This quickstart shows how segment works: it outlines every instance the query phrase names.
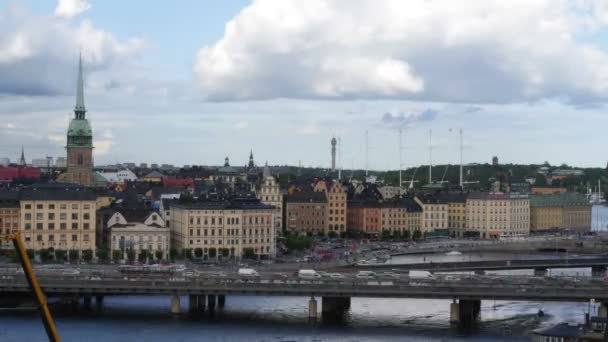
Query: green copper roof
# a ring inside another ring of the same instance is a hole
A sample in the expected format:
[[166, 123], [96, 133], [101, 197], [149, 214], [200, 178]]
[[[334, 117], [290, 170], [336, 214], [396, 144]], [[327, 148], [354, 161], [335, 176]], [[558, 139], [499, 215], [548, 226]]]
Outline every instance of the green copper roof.
[[530, 206], [533, 207], [564, 206], [575, 206], [590, 205], [589, 202], [584, 194], [569, 192], [558, 194], [532, 194], [529, 196], [530, 200]]
[[87, 119], [72, 119], [69, 126], [68, 133], [68, 137], [71, 136], [80, 136], [91, 137], [92, 135], [92, 130]]

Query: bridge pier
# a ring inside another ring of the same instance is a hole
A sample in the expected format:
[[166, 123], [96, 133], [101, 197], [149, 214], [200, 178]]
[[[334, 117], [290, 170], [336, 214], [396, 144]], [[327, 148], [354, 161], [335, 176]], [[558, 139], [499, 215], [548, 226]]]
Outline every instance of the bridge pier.
[[91, 308], [92, 300], [92, 296], [89, 294], [85, 294], [83, 297], [83, 302], [85, 309], [90, 310]]
[[219, 309], [224, 308], [226, 299], [225, 296], [226, 295], [218, 295], [217, 298], [217, 304]]
[[178, 294], [173, 294], [171, 297], [171, 313], [177, 315], [178, 315], [181, 313], [181, 309], [180, 298]]
[[317, 316], [317, 302], [313, 295], [310, 299], [309, 302], [309, 319], [312, 320], [316, 320]]
[[469, 327], [474, 325], [478, 322], [480, 318], [481, 304], [481, 300], [460, 300], [457, 303], [455, 299], [454, 302], [450, 304], [450, 323], [464, 327]]
[[607, 267], [605, 266], [593, 266], [592, 269], [592, 277], [597, 278], [595, 277], [602, 278], [606, 275]]
[[597, 316], [601, 318], [608, 318], [608, 302], [601, 302], [598, 308], [598, 311]]
[[340, 316], [344, 314], [350, 307], [350, 297], [322, 297], [322, 314], [325, 315]]
[[452, 303], [450, 305], [450, 323], [453, 324], [459, 324], [460, 320], [460, 313], [459, 304], [455, 298]]
[[96, 295], [96, 302], [97, 306], [102, 306], [103, 304], [104, 296], [102, 295]]
[[209, 311], [214, 311], [216, 306], [216, 295], [208, 295], [207, 298], [207, 302]]
[[197, 298], [198, 311], [202, 313], [203, 312], [205, 311], [206, 303], [206, 299], [207, 299], [206, 295], [198, 295]]
[[189, 306], [189, 312], [192, 314], [194, 314], [198, 312], [199, 308], [198, 301], [198, 297], [200, 296], [194, 295], [189, 295], [189, 302], [188, 300]]
[[534, 276], [536, 276], [543, 277], [547, 275], [547, 268], [534, 268]]

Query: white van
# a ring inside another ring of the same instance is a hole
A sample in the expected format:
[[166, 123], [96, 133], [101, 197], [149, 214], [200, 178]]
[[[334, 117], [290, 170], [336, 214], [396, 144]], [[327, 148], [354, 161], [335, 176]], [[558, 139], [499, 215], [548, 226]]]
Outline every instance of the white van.
[[435, 277], [431, 272], [419, 270], [410, 270], [409, 273], [409, 278], [416, 279], [434, 279]]
[[242, 277], [258, 277], [259, 275], [256, 270], [249, 268], [239, 268], [237, 274]]
[[298, 276], [299, 278], [308, 279], [317, 279], [322, 277], [321, 274], [317, 273], [315, 270], [309, 269], [301, 269], [300, 271], [299, 269]]

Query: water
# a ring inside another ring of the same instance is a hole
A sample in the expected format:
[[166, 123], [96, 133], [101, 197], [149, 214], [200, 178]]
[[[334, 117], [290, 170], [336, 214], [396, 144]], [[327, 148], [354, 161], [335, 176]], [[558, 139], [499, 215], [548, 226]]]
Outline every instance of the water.
[[[564, 321], [581, 322], [589, 304], [585, 303], [501, 302], [482, 301], [482, 322], [476, 331], [463, 332], [449, 326], [449, 300], [439, 300], [353, 298], [350, 312], [338, 323], [309, 323], [307, 315], [308, 297], [263, 297], [227, 296], [225, 309], [216, 311], [214, 316], [191, 317], [187, 313], [175, 318], [168, 313], [170, 299], [166, 296], [118, 296], [105, 298], [103, 308], [89, 311], [54, 310], [56, 323], [63, 341], [282, 341], [518, 341], [530, 341], [529, 331], [540, 326], [547, 326]], [[0, 312], [0, 341], [46, 341], [40, 317], [34, 312]], [[187, 312], [187, 297], [182, 297], [182, 312]], [[542, 319], [535, 316], [540, 308], [547, 314]]]

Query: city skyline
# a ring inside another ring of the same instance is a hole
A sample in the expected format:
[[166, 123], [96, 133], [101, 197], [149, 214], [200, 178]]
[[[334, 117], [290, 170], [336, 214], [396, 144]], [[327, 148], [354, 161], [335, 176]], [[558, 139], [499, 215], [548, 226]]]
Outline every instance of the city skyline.
[[[459, 163], [459, 128], [464, 130], [465, 141], [464, 163], [487, 162], [496, 154], [503, 163], [543, 163], [605, 167], [601, 146], [604, 142], [601, 129], [608, 121], [603, 112], [606, 98], [603, 71], [608, 62], [605, 50], [606, 22], [601, 4], [590, 2], [571, 13], [576, 4], [565, 2], [520, 3], [518, 9], [527, 15], [526, 19], [509, 17], [516, 6], [471, 2], [458, 13], [444, 4], [445, 10], [424, 14], [430, 4], [393, 2], [395, 16], [365, 1], [342, 8], [356, 17], [366, 10], [388, 19], [380, 21], [371, 15], [360, 24], [378, 39], [348, 36], [350, 25], [338, 2], [305, 4], [299, 2], [235, 1], [219, 7], [208, 1], [187, 3], [177, 8], [158, 3], [143, 9], [136, 2], [120, 6], [122, 15], [115, 15], [116, 2], [76, 1], [10, 1], [0, 5], [0, 16], [8, 18], [0, 38], [0, 69], [6, 77], [0, 84], [0, 155], [16, 160], [23, 144], [29, 157], [64, 156], [65, 134], [75, 97], [77, 54], [82, 49], [85, 71], [87, 106], [94, 131], [95, 163], [140, 162], [167, 164], [221, 165], [226, 155], [238, 165], [245, 163], [252, 148], [258, 163], [331, 167], [330, 138], [340, 137], [338, 167], [365, 169], [365, 131], [369, 131], [369, 169], [398, 169], [398, 128], [403, 128], [404, 168], [428, 163], [428, 129], [433, 129], [433, 164]], [[418, 29], [397, 24], [403, 19], [422, 19], [443, 25]], [[332, 48], [316, 29], [330, 22], [337, 24], [329, 31], [340, 49]], [[269, 25], [262, 13], [283, 16], [298, 25]], [[164, 32], [155, 24], [164, 16], [174, 15], [172, 31]], [[452, 64], [438, 57], [423, 63], [421, 58], [441, 51], [451, 53]], [[297, 37], [310, 37], [323, 51], [312, 49], [307, 55], [304, 41]], [[523, 50], [515, 46], [520, 33], [528, 31]], [[429, 46], [411, 40], [404, 33], [416, 32]], [[292, 70], [292, 82], [275, 74], [284, 69]], [[495, 29], [476, 17], [487, 12]], [[461, 31], [448, 34], [448, 29], [463, 23]], [[430, 71], [428, 67], [441, 67], [445, 76]], [[400, 43], [414, 52], [395, 48]], [[316, 20], [310, 13], [325, 13]], [[235, 64], [237, 56], [248, 63]], [[337, 60], [344, 70], [336, 70]]]

